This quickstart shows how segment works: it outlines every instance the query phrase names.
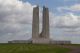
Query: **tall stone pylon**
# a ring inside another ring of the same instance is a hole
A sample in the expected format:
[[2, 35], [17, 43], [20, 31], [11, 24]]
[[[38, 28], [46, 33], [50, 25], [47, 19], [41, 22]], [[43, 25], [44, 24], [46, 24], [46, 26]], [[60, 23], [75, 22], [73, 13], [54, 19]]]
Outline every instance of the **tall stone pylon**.
[[36, 41], [38, 39], [39, 31], [39, 6], [35, 7], [33, 9], [33, 15], [32, 28], [32, 43], [35, 43], [35, 39]]
[[49, 12], [48, 7], [47, 9], [44, 5], [43, 8], [43, 18], [42, 27], [42, 31], [39, 36], [40, 40], [40, 43], [45, 44], [49, 44], [50, 41], [49, 36]]
[[42, 27], [42, 31], [40, 35], [41, 36], [44, 38], [48, 39], [49, 37], [49, 12], [48, 7], [47, 9], [44, 5], [43, 8], [43, 18]]

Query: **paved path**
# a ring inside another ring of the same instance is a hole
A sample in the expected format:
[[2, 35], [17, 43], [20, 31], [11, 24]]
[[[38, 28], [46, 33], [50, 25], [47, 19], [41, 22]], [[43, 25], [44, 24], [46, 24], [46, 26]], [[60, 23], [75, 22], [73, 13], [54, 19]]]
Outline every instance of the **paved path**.
[[80, 53], [80, 47], [69, 47], [73, 50], [68, 53]]
[[67, 48], [70, 48], [71, 50], [71, 51], [67, 53], [80, 53], [80, 47], [76, 46], [69, 46], [63, 45], [59, 45], [59, 46]]

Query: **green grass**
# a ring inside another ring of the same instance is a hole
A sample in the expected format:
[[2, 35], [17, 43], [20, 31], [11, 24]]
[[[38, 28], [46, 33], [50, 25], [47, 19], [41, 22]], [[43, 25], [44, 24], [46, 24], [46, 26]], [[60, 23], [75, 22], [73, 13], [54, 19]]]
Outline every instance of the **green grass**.
[[70, 51], [70, 49], [66, 48], [59, 47], [55, 45], [46, 45], [32, 44], [0, 44], [0, 53], [66, 53]]
[[67, 46], [73, 46], [80, 47], [80, 44], [69, 44], [71, 45], [68, 44]]

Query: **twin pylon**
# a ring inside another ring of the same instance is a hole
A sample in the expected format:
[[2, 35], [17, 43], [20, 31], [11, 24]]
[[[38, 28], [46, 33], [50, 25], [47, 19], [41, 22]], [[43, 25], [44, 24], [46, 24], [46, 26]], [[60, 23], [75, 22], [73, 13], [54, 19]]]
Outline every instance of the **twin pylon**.
[[33, 16], [32, 29], [32, 43], [37, 44], [48, 44], [49, 42], [49, 12], [48, 7], [47, 9], [44, 5], [43, 8], [43, 18], [42, 27], [42, 31], [39, 35], [39, 6], [35, 7], [33, 9]]

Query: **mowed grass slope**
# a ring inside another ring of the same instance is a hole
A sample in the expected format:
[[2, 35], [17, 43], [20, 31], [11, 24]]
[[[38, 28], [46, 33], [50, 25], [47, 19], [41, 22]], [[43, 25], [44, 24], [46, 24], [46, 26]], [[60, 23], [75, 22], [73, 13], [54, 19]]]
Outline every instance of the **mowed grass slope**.
[[59, 47], [55, 45], [46, 45], [32, 44], [0, 44], [0, 53], [66, 53], [70, 51], [70, 49], [66, 48]]

